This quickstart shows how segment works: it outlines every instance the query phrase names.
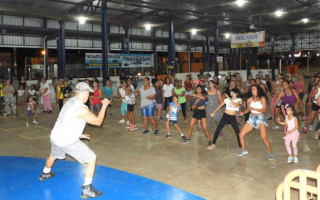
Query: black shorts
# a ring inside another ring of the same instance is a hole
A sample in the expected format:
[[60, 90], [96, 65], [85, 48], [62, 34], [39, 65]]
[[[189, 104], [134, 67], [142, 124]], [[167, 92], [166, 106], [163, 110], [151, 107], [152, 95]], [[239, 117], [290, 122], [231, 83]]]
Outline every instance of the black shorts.
[[312, 102], [311, 110], [314, 111], [319, 111], [320, 107], [320, 105], [319, 107], [316, 103]]
[[133, 112], [135, 104], [128, 104], [127, 106], [127, 110], [130, 112]]
[[192, 117], [193, 118], [198, 119], [196, 120], [201, 120], [202, 118], [206, 118], [206, 113], [205, 109], [194, 109], [194, 111]]

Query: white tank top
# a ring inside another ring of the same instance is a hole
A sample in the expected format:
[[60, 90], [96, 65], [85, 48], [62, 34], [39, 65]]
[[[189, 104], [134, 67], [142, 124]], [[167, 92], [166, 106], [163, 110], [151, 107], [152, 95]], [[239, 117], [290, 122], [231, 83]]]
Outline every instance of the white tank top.
[[50, 138], [56, 145], [61, 146], [66, 146], [71, 144], [77, 141], [82, 134], [86, 124], [86, 121], [82, 119], [77, 116], [77, 110], [78, 110], [83, 107], [88, 107], [82, 103], [77, 97], [72, 97], [72, 98], [68, 100], [66, 104], [64, 104], [52, 131], [51, 132]]
[[[225, 98], [224, 101], [226, 104], [226, 110], [235, 111], [239, 111], [240, 105], [238, 107], [234, 107], [230, 100], [231, 99]], [[241, 102], [241, 98], [236, 98], [233, 102], [237, 104], [237, 103]]]
[[318, 90], [314, 98], [314, 101], [312, 102], [317, 103], [316, 101], [320, 95], [320, 88], [318, 86], [317, 90]]
[[[253, 101], [251, 97], [251, 100], [250, 107], [257, 109], [263, 109], [263, 106], [261, 101], [260, 100], [256, 101]], [[251, 113], [259, 114], [262, 112], [256, 111], [251, 111]]]

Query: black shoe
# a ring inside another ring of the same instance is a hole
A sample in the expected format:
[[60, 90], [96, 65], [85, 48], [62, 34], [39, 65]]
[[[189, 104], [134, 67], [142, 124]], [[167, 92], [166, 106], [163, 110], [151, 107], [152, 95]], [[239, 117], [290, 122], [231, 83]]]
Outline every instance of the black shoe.
[[172, 138], [170, 134], [168, 134], [164, 137], [168, 138]]
[[53, 113], [53, 111], [51, 110], [49, 110], [48, 113], [49, 114]]
[[182, 141], [184, 141], [188, 139], [184, 136], [182, 136]]
[[184, 142], [182, 143], [190, 143], [190, 139], [186, 139], [182, 141]]
[[154, 134], [157, 135], [159, 134], [159, 130], [155, 130]]
[[271, 116], [267, 119], [269, 120], [273, 120], [273, 117]]
[[150, 133], [149, 130], [146, 130], [141, 133], [143, 134], [149, 134]]
[[51, 178], [56, 174], [53, 172], [45, 173], [41, 172], [43, 173], [39, 176], [38, 180], [41, 181], [43, 181], [47, 179]]
[[88, 184], [90, 185], [83, 185], [82, 188], [81, 198], [84, 199], [93, 198], [101, 196], [103, 193], [103, 192], [95, 190], [92, 186], [92, 184]]

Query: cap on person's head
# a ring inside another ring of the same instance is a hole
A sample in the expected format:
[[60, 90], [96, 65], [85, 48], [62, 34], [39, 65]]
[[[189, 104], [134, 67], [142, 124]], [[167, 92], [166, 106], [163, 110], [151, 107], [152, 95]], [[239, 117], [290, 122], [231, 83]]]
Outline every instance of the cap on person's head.
[[92, 92], [93, 92], [95, 91], [91, 88], [90, 87], [87, 83], [83, 82], [79, 82], [75, 87], [75, 92], [78, 93], [76, 92], [87, 91], [85, 90]]

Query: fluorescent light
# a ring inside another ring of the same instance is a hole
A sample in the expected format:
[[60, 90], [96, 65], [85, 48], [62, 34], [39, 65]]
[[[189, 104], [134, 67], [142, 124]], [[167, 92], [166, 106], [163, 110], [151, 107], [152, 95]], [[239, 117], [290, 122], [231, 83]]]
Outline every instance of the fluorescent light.
[[236, 2], [235, 0], [235, 4], [239, 7], [241, 7], [247, 2], [244, 0], [238, 0]]
[[284, 13], [282, 9], [275, 11], [275, 15], [278, 17], [281, 17], [283, 14]]
[[192, 29], [191, 31], [192, 35], [194, 35], [198, 32], [197, 31], [196, 29]]
[[151, 30], [151, 24], [145, 24], [145, 28], [147, 31]]
[[230, 38], [230, 33], [226, 33], [225, 36], [225, 38], [228, 38], [226, 39]]
[[80, 24], [85, 24], [85, 23], [87, 19], [87, 18], [83, 16], [79, 16], [81, 17], [78, 17], [78, 20]]
[[308, 23], [309, 21], [309, 19], [307, 18], [303, 18], [302, 21], [304, 23]]
[[320, 55], [318, 52], [317, 54], [316, 54], [318, 58]]

